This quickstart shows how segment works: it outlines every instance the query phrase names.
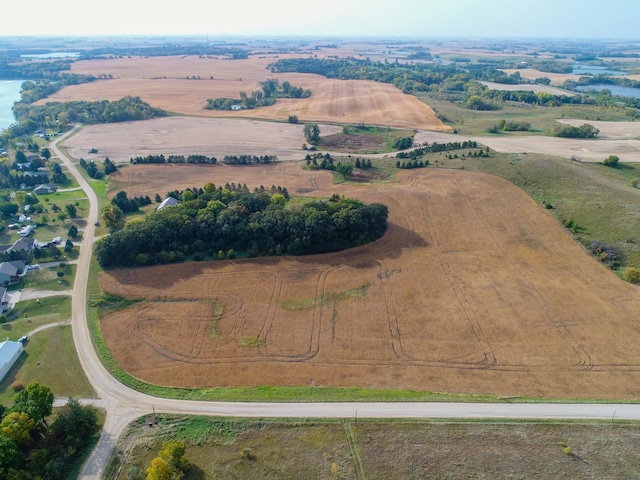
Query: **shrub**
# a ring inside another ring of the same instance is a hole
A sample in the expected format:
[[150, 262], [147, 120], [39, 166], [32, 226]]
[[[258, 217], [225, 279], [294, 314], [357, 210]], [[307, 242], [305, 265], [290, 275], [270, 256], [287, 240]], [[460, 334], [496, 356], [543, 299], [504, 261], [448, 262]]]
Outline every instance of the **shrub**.
[[632, 283], [636, 283], [640, 282], [640, 269], [635, 267], [626, 267], [623, 273], [623, 279], [628, 282]]
[[65, 275], [63, 271], [58, 271], [56, 274], [58, 278], [62, 278]]
[[615, 155], [611, 155], [605, 159], [602, 163], [604, 166], [613, 167], [617, 167], [617, 166], [619, 162], [619, 157]]
[[14, 392], [19, 392], [25, 389], [25, 386], [20, 382], [14, 382], [11, 387], [12, 388]]

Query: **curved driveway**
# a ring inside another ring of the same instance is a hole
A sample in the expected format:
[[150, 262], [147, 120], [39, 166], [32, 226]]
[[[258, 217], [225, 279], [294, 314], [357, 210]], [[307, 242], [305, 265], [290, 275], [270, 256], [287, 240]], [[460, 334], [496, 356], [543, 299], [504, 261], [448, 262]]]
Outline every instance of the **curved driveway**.
[[57, 144], [76, 131], [78, 127], [57, 139], [50, 146], [87, 194], [90, 204], [87, 226], [84, 231], [72, 297], [72, 317], [71, 321], [74, 340], [83, 369], [100, 399], [100, 404], [107, 412], [105, 423], [101, 437], [94, 451], [85, 464], [79, 478], [96, 480], [100, 479], [120, 434], [132, 420], [149, 413], [154, 409], [158, 413], [174, 413], [228, 416], [253, 417], [384, 418], [500, 418], [541, 419], [613, 419], [640, 420], [640, 405], [620, 404], [582, 404], [438, 403], [251, 403], [229, 402], [203, 402], [157, 398], [133, 390], [116, 381], [103, 366], [94, 350], [86, 318], [87, 284], [95, 230], [94, 223], [98, 218], [98, 200], [95, 193], [73, 163], [57, 149]]

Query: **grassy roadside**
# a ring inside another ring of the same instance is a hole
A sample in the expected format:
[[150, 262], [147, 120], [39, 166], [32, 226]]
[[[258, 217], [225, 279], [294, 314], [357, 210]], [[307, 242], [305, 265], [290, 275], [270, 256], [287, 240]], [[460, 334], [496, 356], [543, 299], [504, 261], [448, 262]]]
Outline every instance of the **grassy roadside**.
[[623, 422], [521, 421], [382, 420], [364, 419], [339, 420], [327, 419], [229, 419], [162, 415], [157, 418], [158, 424], [150, 429], [143, 418], [131, 424], [117, 445], [115, 454], [104, 478], [110, 480], [125, 480], [143, 474], [166, 440], [179, 440], [186, 445], [186, 458], [192, 465], [184, 480], [210, 478], [357, 478], [380, 479], [425, 478], [619, 478], [636, 478], [640, 473], [634, 439], [637, 433], [637, 424]]

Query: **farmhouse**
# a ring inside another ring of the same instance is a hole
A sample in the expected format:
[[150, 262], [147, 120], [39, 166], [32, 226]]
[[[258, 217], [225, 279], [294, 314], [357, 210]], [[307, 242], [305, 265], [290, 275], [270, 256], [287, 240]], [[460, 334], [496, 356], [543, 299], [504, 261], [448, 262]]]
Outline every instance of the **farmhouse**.
[[166, 207], [173, 207], [177, 205], [178, 203], [177, 199], [176, 199], [172, 197], [167, 197], [156, 209], [156, 211], [159, 211]]
[[3, 379], [17, 360], [24, 349], [22, 342], [15, 342], [7, 340], [0, 343], [0, 381]]

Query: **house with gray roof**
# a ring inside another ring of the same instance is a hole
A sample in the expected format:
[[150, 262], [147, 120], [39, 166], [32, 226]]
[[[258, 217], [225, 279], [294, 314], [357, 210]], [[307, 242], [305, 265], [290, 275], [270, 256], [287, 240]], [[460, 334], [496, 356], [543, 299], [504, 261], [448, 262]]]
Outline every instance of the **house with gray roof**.
[[14, 244], [9, 247], [6, 251], [7, 253], [16, 252], [16, 253], [23, 252], [30, 253], [33, 249], [35, 240], [32, 238], [22, 237], [14, 242]]
[[0, 265], [0, 285], [5, 286], [15, 283], [19, 281], [19, 277], [18, 268], [14, 265], [9, 262], [2, 262]]

